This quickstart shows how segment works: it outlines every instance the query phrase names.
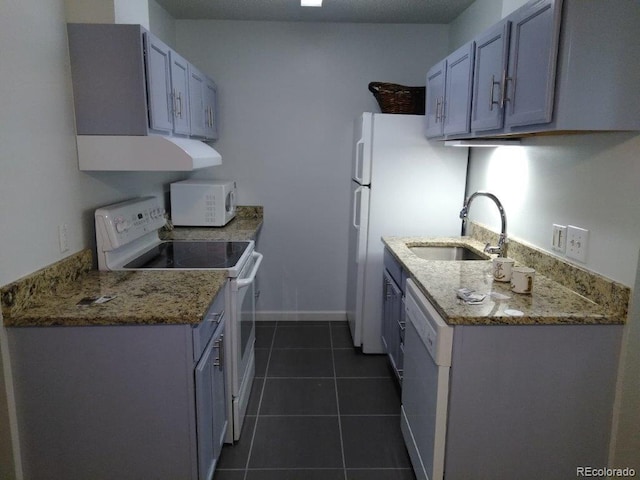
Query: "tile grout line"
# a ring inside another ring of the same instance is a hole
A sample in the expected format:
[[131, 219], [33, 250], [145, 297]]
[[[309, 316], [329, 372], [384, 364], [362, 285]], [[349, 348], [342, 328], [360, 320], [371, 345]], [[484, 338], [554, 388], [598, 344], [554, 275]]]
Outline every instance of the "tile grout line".
[[340, 411], [340, 405], [338, 391], [338, 385], [333, 344], [333, 331], [330, 323], [329, 325], [329, 334], [331, 350], [331, 354], [333, 371], [333, 376], [335, 392], [337, 415], [338, 425], [339, 429], [340, 443], [341, 452], [343, 469], [344, 476], [344, 480], [348, 480], [347, 474], [343, 434], [341, 418]]
[[[254, 444], [255, 438], [260, 417], [260, 411], [267, 380], [267, 374], [275, 340], [277, 329], [277, 321], [274, 329], [270, 347], [269, 348], [269, 353], [265, 367], [265, 376], [262, 385], [258, 402], [255, 422], [251, 438], [249, 450], [245, 466], [243, 480], [246, 480], [249, 472], [249, 466]], [[254, 324], [254, 330], [255, 328], [255, 322]]]

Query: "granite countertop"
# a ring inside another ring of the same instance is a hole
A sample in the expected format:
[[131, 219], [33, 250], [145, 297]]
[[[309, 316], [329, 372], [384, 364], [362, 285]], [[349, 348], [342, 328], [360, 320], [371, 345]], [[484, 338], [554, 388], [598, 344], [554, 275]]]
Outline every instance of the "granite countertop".
[[175, 226], [168, 230], [161, 230], [160, 237], [164, 240], [192, 240], [215, 241], [233, 241], [256, 240], [263, 223], [263, 207], [259, 206], [237, 206], [236, 217], [223, 227], [189, 227]]
[[[0, 296], [4, 325], [8, 327], [171, 324], [197, 324], [201, 322], [210, 304], [227, 282], [226, 270], [157, 271], [151, 270], [112, 272], [95, 270], [91, 251], [86, 249], [5, 286], [0, 287]], [[170, 231], [161, 232], [162, 239], [185, 240], [238, 241], [255, 240], [262, 225], [263, 207], [239, 207], [236, 217], [224, 227], [177, 227]], [[78, 306], [78, 302], [85, 297], [115, 296], [107, 303]]]
[[[518, 294], [510, 291], [508, 283], [494, 281], [491, 272], [491, 260], [455, 261], [438, 261], [421, 259], [409, 250], [408, 246], [428, 246], [463, 245], [482, 254], [484, 244], [472, 238], [466, 237], [438, 238], [406, 237], [384, 237], [382, 241], [444, 318], [450, 325], [518, 325], [589, 324], [621, 324], [625, 322], [626, 310], [613, 309], [590, 299], [536, 271], [533, 294]], [[469, 288], [479, 293], [487, 295], [481, 304], [473, 305], [467, 304], [456, 297], [456, 289]], [[521, 316], [509, 315], [508, 310], [523, 312]]]
[[[143, 324], [197, 324], [201, 322], [209, 306], [219, 291], [226, 285], [226, 271], [152, 271], [104, 272], [90, 269], [92, 252], [85, 250], [0, 289], [4, 323], [5, 327], [126, 325]], [[78, 306], [79, 301], [87, 297], [97, 298], [103, 296], [115, 296], [107, 303]], [[89, 268], [81, 268], [80, 272], [70, 271], [77, 266], [86, 265], [88, 260]]]
[[[226, 273], [218, 271], [197, 271], [181, 272], [161, 271], [101, 272], [93, 270], [88, 272], [76, 282], [59, 289], [54, 293], [40, 295], [32, 300], [28, 306], [4, 317], [4, 322], [7, 327], [64, 325], [63, 326], [158, 324], [197, 324], [201, 322], [208, 307], [216, 295], [226, 283]], [[107, 295], [116, 297], [105, 303], [78, 307], [77, 302], [86, 297], [98, 297]]]

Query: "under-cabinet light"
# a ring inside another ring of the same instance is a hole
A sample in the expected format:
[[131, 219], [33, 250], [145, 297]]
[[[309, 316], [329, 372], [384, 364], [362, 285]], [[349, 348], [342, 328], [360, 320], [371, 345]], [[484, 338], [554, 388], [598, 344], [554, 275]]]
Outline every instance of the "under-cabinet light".
[[304, 7], [321, 7], [322, 5], [322, 0], [301, 0], [301, 6]]
[[521, 145], [520, 139], [477, 139], [473, 140], [450, 140], [444, 141], [444, 146], [463, 147], [491, 147], [512, 146], [516, 146]]

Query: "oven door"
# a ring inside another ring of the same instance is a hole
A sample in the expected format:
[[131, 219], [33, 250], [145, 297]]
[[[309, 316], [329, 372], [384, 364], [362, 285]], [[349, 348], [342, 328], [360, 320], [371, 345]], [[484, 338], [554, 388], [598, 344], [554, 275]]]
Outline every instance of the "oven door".
[[262, 261], [263, 255], [254, 251], [250, 258], [242, 268], [238, 277], [231, 280], [232, 314], [231, 322], [233, 331], [233, 358], [234, 366], [232, 375], [233, 417], [233, 440], [238, 440], [247, 408], [255, 371], [254, 347], [255, 341], [255, 277]]

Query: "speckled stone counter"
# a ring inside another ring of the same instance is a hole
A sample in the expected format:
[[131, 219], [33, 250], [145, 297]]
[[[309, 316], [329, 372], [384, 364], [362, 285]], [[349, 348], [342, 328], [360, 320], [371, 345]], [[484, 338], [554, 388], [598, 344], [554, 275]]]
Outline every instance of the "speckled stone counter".
[[[449, 324], [456, 325], [489, 325], [620, 324], [625, 322], [629, 292], [624, 287], [617, 284], [609, 290], [615, 297], [598, 303], [537, 271], [532, 295], [511, 292], [508, 283], [494, 281], [491, 272], [491, 260], [457, 261], [446, 261], [424, 260], [412, 253], [408, 246], [426, 246], [465, 245], [481, 254], [485, 244], [469, 237], [438, 238], [404, 237], [384, 237], [382, 241]], [[481, 304], [473, 305], [467, 304], [456, 297], [456, 290], [465, 287], [487, 295]], [[506, 310], [522, 311], [522, 316], [507, 315]]]
[[[146, 324], [196, 324], [200, 322], [214, 297], [226, 283], [226, 271], [152, 271], [108, 272], [92, 270], [93, 261], [91, 250], [84, 250], [36, 272], [0, 288], [0, 295], [4, 325], [8, 327], [61, 325], [66, 326]], [[168, 240], [238, 241], [255, 240], [261, 228], [263, 219], [263, 206], [238, 206], [236, 218], [223, 227], [177, 227], [171, 230], [161, 232], [161, 238]], [[116, 296], [106, 303], [77, 306], [78, 301], [86, 297], [108, 296]]]
[[[47, 326], [57, 325], [68, 326], [97, 325], [158, 324], [196, 324], [202, 321], [208, 307], [216, 295], [226, 283], [226, 273], [222, 271], [152, 271], [106, 272], [91, 270], [91, 252], [86, 250], [1, 288], [2, 308], [5, 327]], [[86, 297], [99, 297], [105, 295], [116, 297], [105, 303], [78, 307], [77, 302]]]
[[230, 241], [256, 240], [263, 223], [263, 206], [238, 206], [236, 212], [236, 217], [223, 227], [186, 227], [176, 226], [169, 230], [164, 230], [159, 233], [163, 240], [199, 240]]

